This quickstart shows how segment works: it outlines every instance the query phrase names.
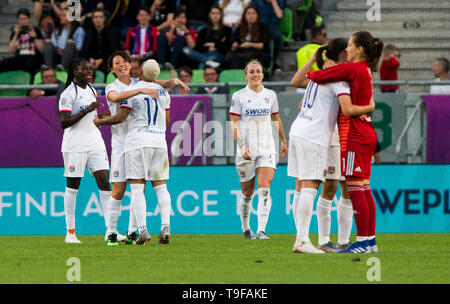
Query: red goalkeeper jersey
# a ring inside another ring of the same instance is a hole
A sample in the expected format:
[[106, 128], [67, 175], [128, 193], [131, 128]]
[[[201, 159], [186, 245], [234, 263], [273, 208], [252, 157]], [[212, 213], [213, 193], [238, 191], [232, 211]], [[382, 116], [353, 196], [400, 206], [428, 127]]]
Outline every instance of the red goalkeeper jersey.
[[[340, 64], [327, 69], [316, 71], [308, 71], [308, 78], [317, 83], [322, 84], [341, 81], [347, 81], [350, 87], [352, 103], [356, 105], [369, 105], [373, 93], [372, 80], [369, 67], [365, 61], [361, 62]], [[341, 147], [341, 151], [351, 151], [373, 156], [375, 150], [377, 139], [376, 133], [371, 122], [371, 118], [369, 114], [358, 116], [346, 116], [340, 111], [338, 119], [338, 125]]]

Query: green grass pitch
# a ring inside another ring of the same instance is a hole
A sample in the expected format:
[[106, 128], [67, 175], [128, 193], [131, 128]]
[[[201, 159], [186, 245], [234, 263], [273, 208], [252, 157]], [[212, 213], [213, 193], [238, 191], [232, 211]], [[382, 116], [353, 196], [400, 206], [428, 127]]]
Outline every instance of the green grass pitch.
[[[174, 284], [183, 283], [206, 284], [243, 284], [344, 283], [426, 283], [450, 283], [449, 234], [444, 233], [400, 234], [380, 234], [376, 237], [381, 252], [374, 254], [335, 254], [331, 253], [319, 255], [294, 254], [292, 250], [295, 234], [270, 234], [271, 240], [244, 240], [242, 235], [233, 234], [213, 235], [183, 235], [173, 234], [169, 245], [158, 245], [158, 236], [154, 234], [151, 242], [142, 246], [121, 245], [116, 247], [107, 247], [101, 235], [79, 235], [82, 244], [64, 244], [64, 236], [0, 236], [1, 255], [0, 272], [0, 283], [73, 283], [67, 279], [67, 274], [73, 264], [66, 265], [69, 258], [74, 257], [80, 260], [80, 281], [74, 283], [88, 284], [95, 283], [151, 283]], [[373, 265], [367, 263], [370, 257], [378, 257], [380, 281], [368, 281], [367, 274]], [[316, 243], [318, 235], [311, 235], [311, 240]], [[332, 235], [332, 240], [336, 240], [336, 235]]]

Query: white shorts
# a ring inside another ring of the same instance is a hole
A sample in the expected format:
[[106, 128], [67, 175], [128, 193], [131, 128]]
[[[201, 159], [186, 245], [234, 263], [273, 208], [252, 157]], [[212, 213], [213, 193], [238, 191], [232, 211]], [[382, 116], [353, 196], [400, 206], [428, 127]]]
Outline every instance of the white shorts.
[[101, 170], [109, 170], [109, 165], [108, 156], [106, 150], [98, 150], [100, 151], [78, 152], [63, 152], [64, 166], [65, 168], [64, 177], [80, 178], [84, 176], [86, 166], [91, 174], [91, 175], [95, 172]]
[[125, 153], [125, 161], [126, 179], [144, 179], [148, 181], [152, 181], [165, 180], [169, 179], [169, 165], [168, 152], [166, 148], [143, 147], [143, 148], [131, 151]]
[[120, 182], [126, 182], [125, 160], [125, 153], [124, 148], [112, 148], [111, 157], [111, 163], [110, 176], [109, 180], [111, 183]]
[[328, 164], [326, 179], [335, 180], [342, 180], [341, 176], [340, 157], [340, 147], [338, 146], [332, 146], [328, 148], [328, 157], [327, 166]]
[[256, 168], [263, 167], [268, 167], [272, 168], [276, 170], [276, 154], [268, 154], [270, 155], [252, 157], [252, 160], [247, 160], [240, 156], [236, 156], [235, 164], [238, 176], [241, 183], [246, 182], [250, 180], [255, 176], [256, 172]]
[[328, 148], [317, 144], [312, 143], [295, 136], [289, 136], [288, 161], [288, 175], [296, 178], [300, 180], [318, 180], [325, 182], [328, 170]]

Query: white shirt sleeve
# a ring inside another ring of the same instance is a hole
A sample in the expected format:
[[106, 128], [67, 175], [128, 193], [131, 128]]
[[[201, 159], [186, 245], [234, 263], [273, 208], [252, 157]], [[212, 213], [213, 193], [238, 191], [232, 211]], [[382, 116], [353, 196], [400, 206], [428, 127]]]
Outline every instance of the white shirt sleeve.
[[171, 98], [168, 92], [166, 91], [165, 95], [166, 97], [165, 109], [168, 110], [170, 110], [171, 100]]
[[350, 95], [350, 88], [348, 82], [344, 81], [340, 81], [342, 82], [330, 83], [329, 86], [333, 93], [334, 94], [338, 97], [341, 95]]
[[279, 107], [276, 93], [274, 91], [273, 94], [273, 99], [274, 97], [271, 111], [272, 114], [277, 114], [279, 111]]
[[241, 116], [242, 110], [242, 108], [237, 94], [235, 92], [232, 96], [232, 100], [230, 109], [229, 113], [232, 114], [236, 115]]
[[59, 102], [59, 110], [60, 112], [64, 111], [68, 112], [72, 112], [72, 111], [74, 100], [70, 93], [72, 90], [70, 89], [71, 87], [65, 90], [64, 90], [60, 97]]

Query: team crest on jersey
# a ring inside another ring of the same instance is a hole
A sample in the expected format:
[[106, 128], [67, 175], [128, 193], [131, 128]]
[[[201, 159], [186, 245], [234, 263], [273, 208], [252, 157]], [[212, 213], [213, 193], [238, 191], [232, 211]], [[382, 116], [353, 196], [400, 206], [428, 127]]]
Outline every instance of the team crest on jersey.
[[74, 172], [76, 167], [74, 166], [69, 166], [69, 172]]
[[323, 174], [324, 178], [326, 176], [328, 171], [325, 169], [324, 168]]
[[240, 171], [239, 173], [242, 178], [246, 177], [245, 176], [245, 171]]
[[330, 166], [328, 167], [328, 171], [330, 174], [334, 174], [335, 172], [335, 166]]
[[117, 170], [113, 172], [113, 176], [115, 177], [119, 177], [119, 170], [118, 172]]
[[266, 103], [269, 103], [270, 101], [271, 100], [267, 97], [264, 98]]
[[246, 102], [250, 103], [252, 101], [250, 99]]

